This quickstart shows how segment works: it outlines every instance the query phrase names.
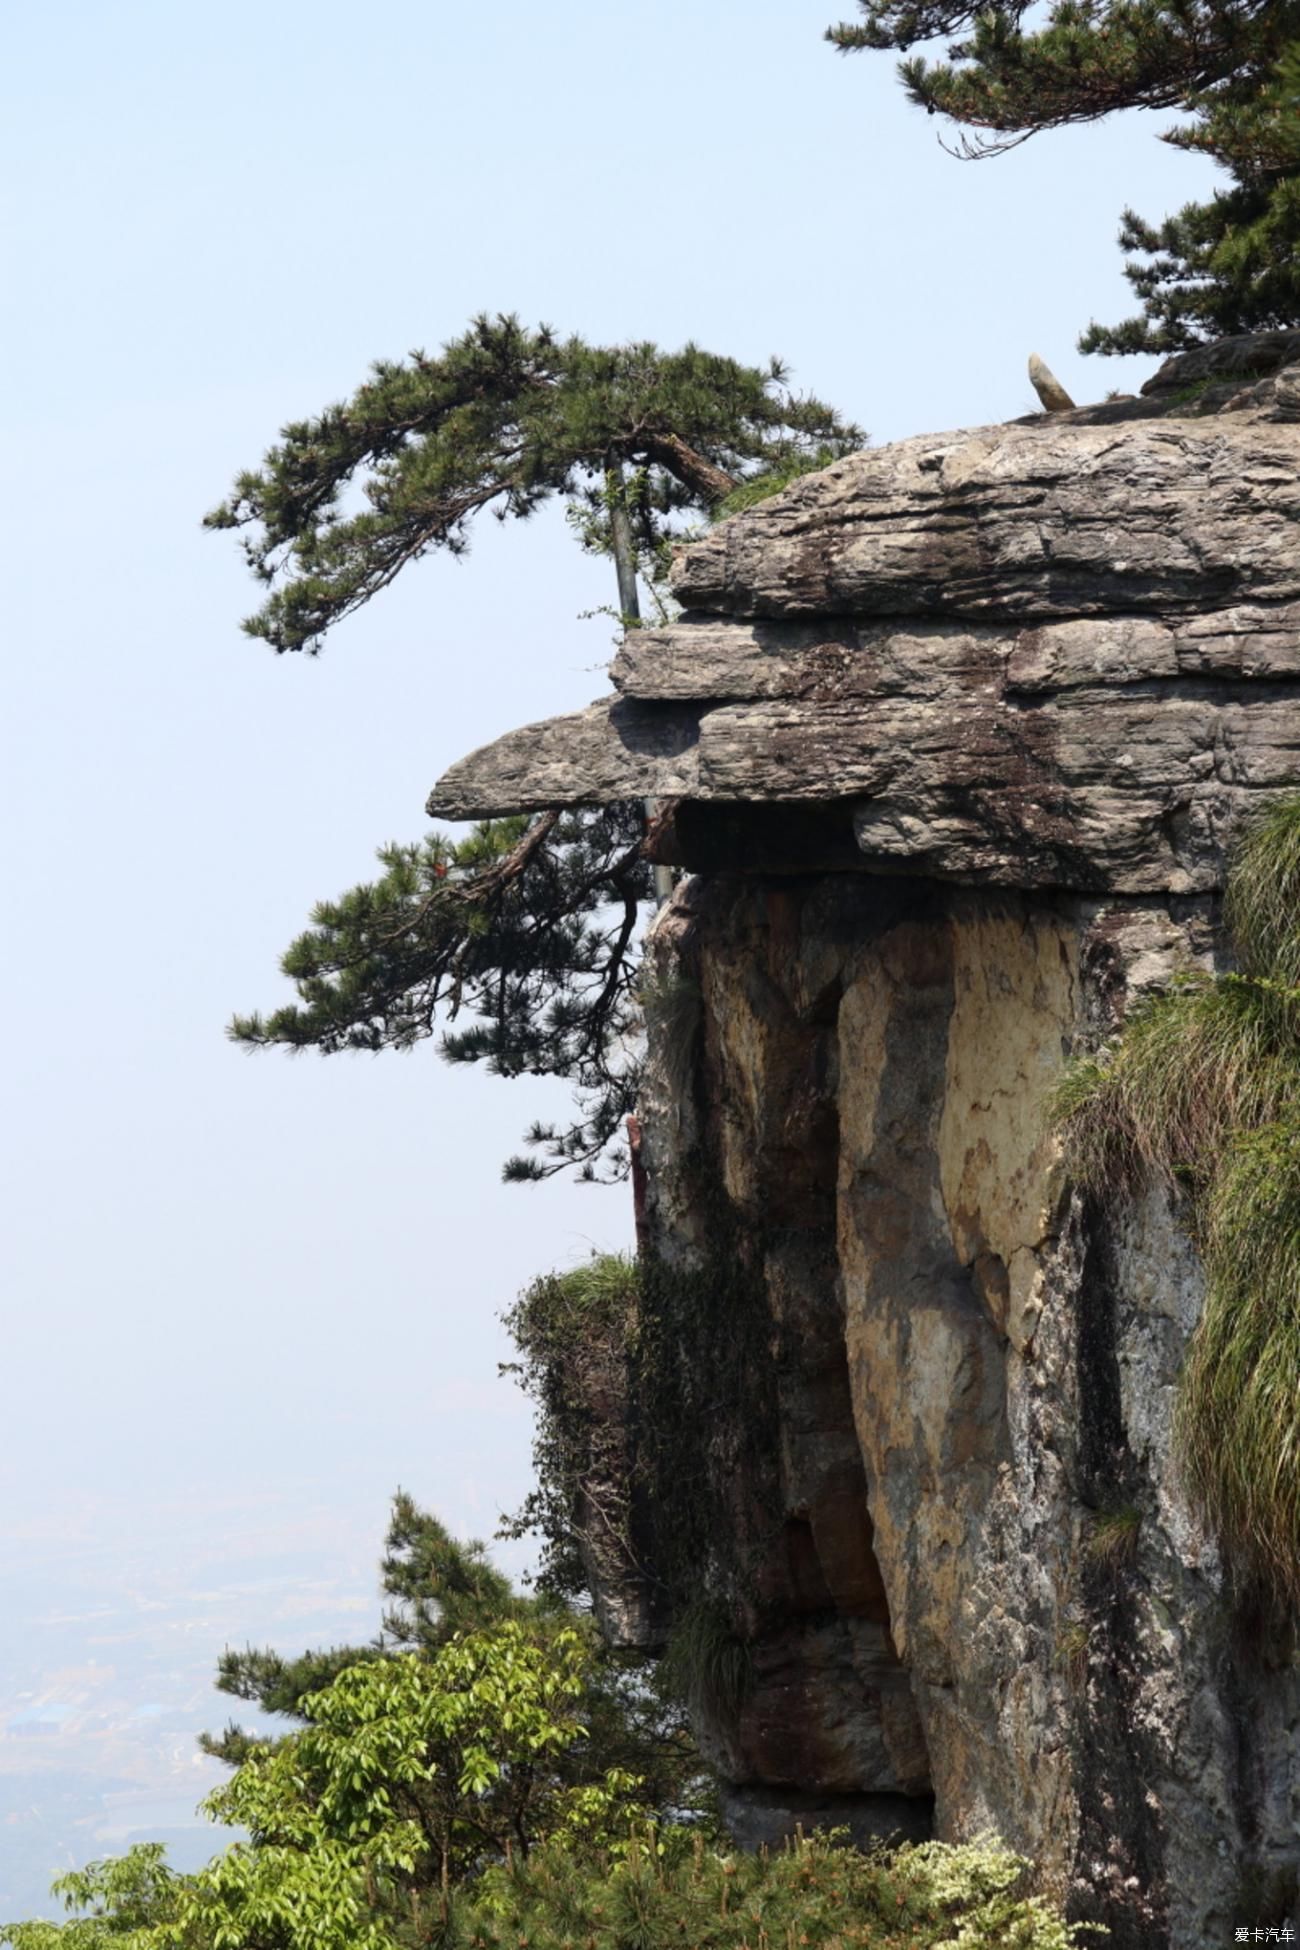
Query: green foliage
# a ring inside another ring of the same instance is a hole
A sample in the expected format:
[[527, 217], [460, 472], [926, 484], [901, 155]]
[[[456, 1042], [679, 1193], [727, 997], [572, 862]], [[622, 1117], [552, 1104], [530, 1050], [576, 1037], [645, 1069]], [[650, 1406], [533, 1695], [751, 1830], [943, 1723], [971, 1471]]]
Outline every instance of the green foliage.
[[163, 1927], [175, 1923], [191, 1881], [167, 1868], [163, 1845], [152, 1843], [133, 1846], [124, 1857], [97, 1862], [55, 1880], [51, 1891], [70, 1910], [84, 1913], [64, 1925], [41, 1921], [11, 1924], [0, 1928], [0, 1943], [10, 1944], [14, 1950], [154, 1950]]
[[507, 1529], [515, 1537], [537, 1532], [542, 1539], [540, 1587], [568, 1600], [585, 1594], [591, 1581], [587, 1554], [594, 1547], [630, 1557], [633, 1553], [628, 1456], [629, 1362], [639, 1307], [639, 1274], [635, 1262], [621, 1254], [596, 1254], [575, 1268], [534, 1280], [503, 1318], [521, 1358], [510, 1369], [537, 1405], [533, 1460], [537, 1485]]
[[[619, 1254], [597, 1254], [571, 1270], [534, 1280], [504, 1318], [521, 1358], [510, 1368], [536, 1403], [534, 1470], [537, 1486], [516, 1514], [504, 1522], [503, 1535], [541, 1537], [542, 1549], [537, 1583], [541, 1594], [564, 1602], [585, 1600], [594, 1583], [651, 1580], [645, 1486], [638, 1473], [632, 1397], [640, 1307], [640, 1271], [635, 1262]], [[711, 1821], [716, 1796], [689, 1730], [685, 1697], [670, 1662], [605, 1651], [596, 1659], [582, 1707], [593, 1747], [606, 1766], [621, 1766], [642, 1778], [646, 1803], [662, 1813]]]
[[1132, 1186], [1153, 1175], [1186, 1185], [1206, 1266], [1207, 1296], [1181, 1381], [1175, 1427], [1190, 1479], [1237, 1559], [1291, 1603], [1300, 1593], [1300, 1174], [1300, 798], [1278, 801], [1249, 831], [1230, 869], [1226, 910], [1239, 964], [1237, 972], [1189, 979], [1136, 1008], [1108, 1049], [1076, 1059], [1057, 1089], [1054, 1111], [1074, 1174], [1100, 1194]]
[[[479, 1631], [511, 1617], [527, 1617], [535, 1608], [515, 1593], [508, 1579], [491, 1564], [482, 1543], [457, 1541], [433, 1515], [420, 1509], [410, 1496], [400, 1490], [394, 1495], [382, 1566], [382, 1588], [387, 1600], [381, 1637], [372, 1645], [332, 1647], [285, 1659], [269, 1648], [226, 1649], [218, 1663], [216, 1685], [220, 1691], [257, 1705], [264, 1714], [300, 1720], [306, 1715], [306, 1702], [332, 1684], [345, 1669], [383, 1656], [387, 1644], [432, 1653], [457, 1634]], [[220, 1736], [200, 1735], [202, 1748], [235, 1766], [255, 1748], [265, 1749], [267, 1741], [250, 1736], [232, 1722]]]
[[[455, 1636], [473, 1635], [512, 1620], [543, 1649], [561, 1627], [579, 1633], [585, 1649], [583, 1692], [575, 1710], [584, 1736], [550, 1759], [557, 1790], [583, 1795], [596, 1790], [612, 1775], [639, 1781], [644, 1805], [663, 1816], [709, 1817], [715, 1799], [680, 1706], [642, 1663], [613, 1652], [601, 1642], [589, 1615], [571, 1610], [566, 1600], [587, 1592], [582, 1570], [559, 1598], [556, 1579], [547, 1579], [538, 1595], [520, 1594], [489, 1561], [482, 1545], [454, 1540], [438, 1520], [400, 1491], [394, 1498], [381, 1574], [387, 1604], [380, 1639], [370, 1646], [333, 1648], [287, 1660], [270, 1650], [226, 1651], [219, 1665], [218, 1687], [300, 1727], [313, 1715], [312, 1701], [344, 1670], [382, 1659], [393, 1645], [433, 1658]], [[202, 1746], [236, 1767], [256, 1752], [272, 1752], [279, 1742], [253, 1736], [233, 1724], [220, 1737], [202, 1736]], [[520, 1535], [542, 1522], [527, 1505], [513, 1529]]]
[[620, 1136], [635, 1099], [639, 1069], [632, 1050], [639, 1014], [634, 995], [637, 932], [642, 904], [650, 895], [650, 869], [640, 855], [645, 813], [638, 801], [599, 809], [480, 823], [457, 844], [436, 833], [422, 843], [381, 848], [382, 877], [314, 908], [311, 927], [292, 944], [280, 962], [299, 998], [269, 1015], [236, 1016], [228, 1033], [247, 1046], [321, 1051], [408, 1049], [440, 1034], [439, 1051], [451, 1063], [480, 1063], [496, 1075], [556, 1075], [573, 1082], [579, 1115], [567, 1129], [535, 1124], [526, 1137], [532, 1154], [508, 1161], [507, 1179], [538, 1179], [572, 1166], [586, 1179], [626, 1167]]
[[751, 1270], [750, 1253], [726, 1211], [718, 1210], [706, 1251], [690, 1266], [601, 1256], [581, 1268], [535, 1281], [505, 1319], [522, 1357], [516, 1371], [540, 1408], [534, 1468], [539, 1486], [512, 1524], [512, 1534], [541, 1531], [547, 1587], [569, 1597], [590, 1584], [590, 1553], [614, 1559], [645, 1588], [649, 1608], [657, 1617], [710, 1616], [712, 1605], [748, 1595], [750, 1560], [759, 1540], [739, 1536], [729, 1489], [738, 1476], [756, 1486], [753, 1504], [764, 1508], [776, 1444], [772, 1331], [762, 1280]]
[[[757, 495], [862, 444], [862, 432], [816, 398], [791, 394], [779, 360], [760, 370], [689, 346], [670, 354], [646, 343], [607, 348], [524, 328], [514, 316], [480, 317], [439, 355], [380, 364], [351, 400], [283, 429], [280, 441], [207, 519], [208, 527], [241, 530], [247, 561], [270, 595], [243, 627], [279, 651], [318, 650], [326, 632], [388, 585], [403, 567], [433, 550], [464, 553], [477, 515], [526, 518], [554, 496], [565, 500], [582, 546], [620, 559], [620, 609], [636, 609], [636, 569], [654, 584], [683, 521], [713, 514], [736, 495]], [[645, 808], [624, 804], [485, 824], [457, 845], [440, 837], [381, 849], [382, 877], [320, 907], [280, 964], [299, 992], [297, 1004], [234, 1019], [230, 1033], [245, 1044], [336, 1052], [410, 1047], [441, 1032], [442, 1056], [506, 1075], [556, 1075], [573, 1081], [580, 1114], [567, 1129], [538, 1124], [528, 1135], [529, 1153], [506, 1162], [507, 1180], [534, 1180], [571, 1167], [586, 1179], [627, 1168], [619, 1136], [635, 1095], [638, 1068], [628, 1053], [637, 1018], [630, 1000], [638, 919], [652, 880], [641, 856]], [[477, 1020], [451, 1028], [464, 1005]]]
[[[638, 482], [631, 505], [640, 556], [653, 562], [676, 515], [709, 511], [751, 473], [785, 469], [810, 452], [842, 453], [861, 443], [861, 433], [819, 400], [791, 395], [779, 360], [760, 370], [689, 345], [673, 354], [646, 343], [603, 348], [524, 327], [514, 316], [479, 317], [435, 358], [415, 351], [406, 362], [380, 362], [352, 399], [286, 428], [259, 470], [240, 474], [231, 497], [206, 518], [210, 527], [242, 529], [249, 567], [273, 592], [243, 627], [280, 651], [317, 650], [325, 633], [431, 549], [463, 554], [474, 518], [489, 509], [502, 519], [529, 516], [553, 496], [576, 501], [600, 528], [608, 469], [630, 464]], [[360, 513], [343, 513], [344, 497], [359, 490], [366, 504]]]
[[1300, 1124], [1292, 1111], [1286, 1122], [1235, 1134], [1205, 1194], [1208, 1290], [1205, 1312], [1190, 1350], [1178, 1407], [1177, 1430], [1191, 1475], [1222, 1533], [1235, 1542], [1272, 1588], [1292, 1605], [1300, 1595], [1300, 1236]]
[[582, 1633], [562, 1625], [543, 1640], [509, 1619], [487, 1631], [453, 1636], [429, 1658], [407, 1653], [356, 1664], [301, 1704], [307, 1724], [273, 1748], [255, 1749], [204, 1805], [211, 1817], [250, 1832], [192, 1877], [171, 1877], [156, 1847], [66, 1878], [57, 1886], [69, 1905], [91, 1912], [63, 1930], [42, 1924], [12, 1926], [0, 1936], [20, 1950], [95, 1950], [111, 1944], [126, 1950], [402, 1950], [446, 1929], [452, 1888], [548, 1838], [555, 1845], [611, 1846], [643, 1815], [635, 1777], [616, 1769], [574, 1787], [556, 1763], [585, 1737], [577, 1712], [591, 1655]]
[[1166, 141], [1210, 155], [1229, 172], [1232, 186], [1205, 203], [1192, 203], [1155, 226], [1130, 209], [1125, 211], [1118, 240], [1129, 261], [1124, 274], [1143, 305], [1140, 314], [1112, 327], [1090, 326], [1080, 340], [1081, 350], [1108, 353], [1178, 350], [1203, 340], [1244, 332], [1288, 328], [1300, 321], [1300, 40], [1283, 46], [1280, 36], [1300, 34], [1300, 8], [1276, 7], [1266, 50], [1278, 56], [1271, 70], [1259, 59], [1188, 98], [1194, 120], [1166, 133]]
[[[549, 1605], [514, 1595], [473, 1546], [459, 1546], [405, 1497], [396, 1499], [385, 1572], [411, 1650], [394, 1655], [376, 1648], [332, 1677], [293, 1696], [291, 1667], [279, 1661], [267, 1683], [292, 1702], [295, 1729], [276, 1743], [251, 1743], [229, 1781], [204, 1803], [208, 1814], [249, 1834], [190, 1877], [172, 1873], [158, 1844], [62, 1878], [55, 1888], [77, 1916], [65, 1924], [11, 1923], [0, 1934], [13, 1950], [408, 1950], [437, 1941], [447, 1950], [573, 1950], [670, 1950], [684, 1943], [750, 1950], [779, 1946], [1024, 1946], [1024, 1950], [1065, 1950], [1076, 1938], [1045, 1903], [1026, 1895], [1027, 1866], [996, 1845], [911, 1848], [864, 1857], [817, 1839], [753, 1858], [717, 1851], [709, 1825], [650, 1824], [645, 1779], [630, 1765], [610, 1764], [628, 1708], [586, 1627]], [[619, 1304], [613, 1267], [599, 1268], [586, 1285], [587, 1320]], [[714, 1659], [724, 1625], [697, 1618], [694, 1656]], [[488, 1614], [501, 1602], [508, 1614], [497, 1622], [453, 1632], [450, 1620]], [[645, 1684], [624, 1673], [644, 1705]]]
[[448, 1904], [430, 1907], [418, 1894], [398, 1901], [389, 1870], [374, 1867], [359, 1880], [337, 1850], [234, 1850], [185, 1888], [180, 1916], [152, 1929], [109, 1909], [109, 1936], [78, 1936], [88, 1923], [11, 1925], [0, 1941], [28, 1950], [213, 1950], [408, 1950], [435, 1941], [452, 1950], [653, 1950], [972, 1950], [1071, 1950], [1098, 1926], [1067, 1924], [1049, 1901], [1029, 1893], [1031, 1866], [991, 1838], [956, 1846], [931, 1843], [861, 1854], [818, 1836], [751, 1856], [713, 1849], [689, 1829], [640, 1825], [612, 1841], [599, 1820], [591, 1832], [569, 1826], [531, 1853], [516, 1852], [450, 1893]]
[[1025, 31], [1031, 0], [1006, 0], [991, 6], [968, 0], [858, 0], [861, 22], [830, 27], [827, 37], [840, 51], [897, 49], [903, 51], [937, 39], [947, 43], [947, 58], [933, 63], [917, 55], [901, 63], [899, 71], [911, 100], [928, 110], [997, 137], [1098, 119], [1119, 108], [1175, 108], [1219, 79], [1237, 74], [1250, 63], [1271, 64], [1288, 38], [1289, 0], [1179, 0], [1051, 0], [1044, 19]]
[[1081, 1181], [1100, 1187], [1161, 1175], [1202, 1187], [1218, 1168], [1232, 1131], [1270, 1121], [1294, 1101], [1300, 1081], [1291, 1041], [1296, 1027], [1296, 1005], [1289, 992], [1255, 976], [1231, 974], [1218, 977], [1188, 976], [1164, 994], [1150, 997], [1133, 1010], [1113, 1046], [1099, 1055], [1084, 1055], [1067, 1070], [1054, 1096], [1055, 1118], [1068, 1131], [1072, 1169]]
[[[1228, 171], [1232, 186], [1205, 203], [1191, 204], [1157, 226], [1126, 210], [1120, 235], [1128, 279], [1143, 304], [1139, 315], [1111, 328], [1092, 324], [1080, 340], [1081, 350], [1111, 353], [1176, 350], [1216, 336], [1296, 325], [1300, 313], [1300, 0], [1053, 0], [1044, 17], [1027, 30], [1028, 0], [1005, 0], [992, 7], [961, 0], [858, 0], [862, 20], [829, 29], [828, 37], [840, 50], [896, 48], [905, 54], [899, 74], [912, 101], [977, 133], [962, 136], [961, 154], [994, 154], [1043, 129], [1094, 120], [1123, 107], [1186, 108], [1193, 120], [1162, 134], [1173, 145], [1210, 155]], [[946, 59], [932, 62], [910, 50], [937, 38], [949, 42]]]
[[563, 1625], [541, 1639], [512, 1619], [481, 1632], [454, 1636], [427, 1658], [406, 1654], [375, 1659], [346, 1669], [330, 1686], [303, 1702], [308, 1725], [273, 1752], [255, 1755], [208, 1801], [214, 1818], [249, 1828], [257, 1844], [306, 1849], [321, 1839], [358, 1850], [368, 1862], [416, 1874], [416, 1860], [430, 1854], [457, 1880], [504, 1853], [508, 1844], [523, 1849], [564, 1823], [568, 1789], [552, 1762], [584, 1737], [575, 1709], [584, 1689], [590, 1652], [579, 1632]]
[[992, 1840], [959, 1847], [928, 1844], [862, 1855], [819, 1838], [801, 1839], [784, 1850], [747, 1855], [711, 1851], [679, 1830], [651, 1830], [611, 1856], [591, 1858], [549, 1848], [513, 1869], [492, 1871], [453, 1914], [455, 1942], [465, 1950], [569, 1950], [682, 1950], [804, 1950], [1013, 1950], [1064, 1950], [1083, 1939], [1046, 1901], [1027, 1895], [1028, 1865]]
[[1278, 799], [1259, 817], [1233, 861], [1226, 892], [1225, 917], [1243, 972], [1264, 981], [1300, 988], [1300, 843], [1300, 796], [1290, 795]]
[[829, 466], [848, 450], [843, 440], [838, 440], [832, 445], [825, 444], [803, 453], [790, 453], [781, 460], [773, 459], [760, 470], [742, 478], [712, 510], [713, 519], [728, 518], [770, 498], [805, 475]]
[[[671, 1722], [671, 1704], [721, 1725], [731, 1721], [748, 1688], [755, 1600], [754, 1566], [770, 1549], [776, 1508], [776, 1349], [763, 1280], [753, 1271], [751, 1246], [724, 1208], [710, 1218], [707, 1247], [693, 1265], [600, 1256], [579, 1269], [535, 1281], [506, 1319], [522, 1358], [515, 1370], [540, 1407], [533, 1466], [539, 1486], [511, 1523], [510, 1535], [541, 1532], [545, 1586], [567, 1598], [602, 1581], [636, 1598], [653, 1632], [668, 1632], [668, 1648], [651, 1682]], [[731, 1489], [739, 1479], [752, 1491], [739, 1513]]]

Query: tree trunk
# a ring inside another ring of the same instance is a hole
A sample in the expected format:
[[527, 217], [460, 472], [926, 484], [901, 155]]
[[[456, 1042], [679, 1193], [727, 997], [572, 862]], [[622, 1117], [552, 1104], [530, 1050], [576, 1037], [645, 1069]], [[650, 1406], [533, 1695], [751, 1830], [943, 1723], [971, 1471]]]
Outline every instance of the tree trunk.
[[[639, 628], [641, 620], [637, 582], [637, 570], [630, 518], [627, 505], [625, 478], [621, 461], [611, 457], [606, 476], [611, 538], [617, 578], [620, 616], [626, 629]], [[656, 904], [661, 908], [671, 895], [673, 884], [671, 868], [657, 863], [653, 869]], [[647, 797], [645, 804], [647, 823], [653, 821], [658, 809], [658, 801]]]

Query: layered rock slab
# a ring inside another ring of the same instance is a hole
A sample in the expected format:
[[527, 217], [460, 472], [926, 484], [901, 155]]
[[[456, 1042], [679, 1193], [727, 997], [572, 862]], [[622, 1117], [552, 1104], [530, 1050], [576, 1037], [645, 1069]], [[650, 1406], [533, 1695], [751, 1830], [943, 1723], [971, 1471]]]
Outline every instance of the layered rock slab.
[[451, 768], [432, 794], [430, 812], [456, 818], [641, 795], [675, 803], [690, 816], [665, 825], [660, 857], [694, 867], [705, 809], [778, 804], [824, 808], [828, 867], [851, 845], [865, 867], [1003, 884], [1120, 892], [1207, 891], [1220, 884], [1224, 839], [1257, 802], [1296, 777], [1300, 742], [1300, 424], [1269, 417], [1248, 399], [1240, 411], [1098, 427], [1083, 414], [912, 440], [844, 460], [718, 527], [680, 555], [674, 588], [689, 612], [672, 627], [630, 633], [612, 668], [617, 694], [580, 713], [516, 731]]

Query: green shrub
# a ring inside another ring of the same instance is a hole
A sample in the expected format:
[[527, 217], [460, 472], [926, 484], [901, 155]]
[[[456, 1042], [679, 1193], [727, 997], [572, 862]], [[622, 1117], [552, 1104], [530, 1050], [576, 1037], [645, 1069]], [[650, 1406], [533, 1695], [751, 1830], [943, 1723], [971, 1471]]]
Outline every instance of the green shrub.
[[[743, 1617], [752, 1594], [753, 1566], [769, 1550], [777, 1500], [773, 1473], [778, 1452], [775, 1377], [779, 1355], [754, 1235], [744, 1236], [721, 1197], [710, 1208], [708, 1242], [694, 1265], [600, 1254], [576, 1269], [535, 1280], [504, 1319], [522, 1357], [513, 1370], [539, 1406], [533, 1457], [538, 1486], [509, 1524], [507, 1534], [543, 1536], [541, 1588], [570, 1599], [587, 1590], [594, 1529], [640, 1584], [657, 1621], [681, 1621], [685, 1649], [709, 1616]], [[698, 992], [683, 983], [679, 996], [684, 1021], [698, 1008]], [[739, 1480], [753, 1491], [739, 1517], [732, 1489]]]
[[[861, 1854], [828, 1838], [800, 1838], [782, 1850], [746, 1855], [712, 1849], [689, 1828], [650, 1828], [623, 1844], [597, 1846], [562, 1838], [505, 1861], [452, 1891], [445, 1924], [435, 1907], [372, 1887], [357, 1903], [342, 1902], [348, 1892], [327, 1877], [296, 1906], [257, 1910], [264, 1922], [248, 1930], [242, 1909], [192, 1907], [198, 1886], [218, 1867], [180, 1880], [140, 1908], [138, 1858], [148, 1852], [154, 1876], [165, 1875], [159, 1851], [132, 1851], [132, 1857], [64, 1880], [69, 1905], [92, 1913], [64, 1924], [12, 1925], [0, 1930], [0, 1941], [28, 1950], [241, 1950], [254, 1943], [289, 1950], [366, 1944], [373, 1950], [409, 1950], [435, 1942], [444, 1950], [1070, 1950], [1098, 1926], [1067, 1924], [1049, 1900], [1028, 1893], [1031, 1866], [990, 1837], [960, 1847], [931, 1843]], [[219, 1861], [237, 1871], [242, 1852], [235, 1848]], [[177, 1900], [186, 1908], [185, 1921], [176, 1921]]]
[[516, 1516], [508, 1520], [506, 1534], [518, 1536], [538, 1531], [542, 1538], [541, 1582], [543, 1589], [568, 1599], [584, 1595], [590, 1572], [584, 1560], [581, 1510], [587, 1502], [589, 1523], [596, 1508], [603, 1528], [631, 1560], [635, 1553], [632, 1537], [628, 1415], [629, 1363], [637, 1335], [641, 1275], [635, 1262], [622, 1254], [595, 1254], [575, 1268], [535, 1279], [503, 1318], [521, 1357], [510, 1369], [537, 1405], [533, 1458], [538, 1484]]

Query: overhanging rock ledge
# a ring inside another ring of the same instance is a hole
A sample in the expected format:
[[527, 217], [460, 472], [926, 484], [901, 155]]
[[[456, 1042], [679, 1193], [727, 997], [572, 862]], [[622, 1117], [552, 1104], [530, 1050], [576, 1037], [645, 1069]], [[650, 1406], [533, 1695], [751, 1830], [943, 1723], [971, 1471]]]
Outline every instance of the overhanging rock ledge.
[[[666, 858], [718, 865], [736, 820], [703, 817], [706, 808], [823, 807], [828, 863], [841, 867], [850, 836], [865, 867], [1011, 885], [1139, 892], [1207, 892], [1220, 882], [1223, 840], [1254, 800], [1296, 778], [1300, 736], [1300, 383], [1300, 363], [1236, 391], [1213, 412], [1178, 418], [1166, 386], [1133, 406], [1158, 417], [1097, 422], [1105, 408], [911, 440], [844, 460], [722, 525], [678, 557], [673, 588], [687, 611], [673, 626], [630, 633], [613, 666], [615, 693], [582, 712], [515, 731], [450, 768], [428, 801], [433, 816], [467, 818], [642, 795], [679, 801], [684, 816], [667, 830]], [[797, 866], [815, 861], [808, 823]]]

